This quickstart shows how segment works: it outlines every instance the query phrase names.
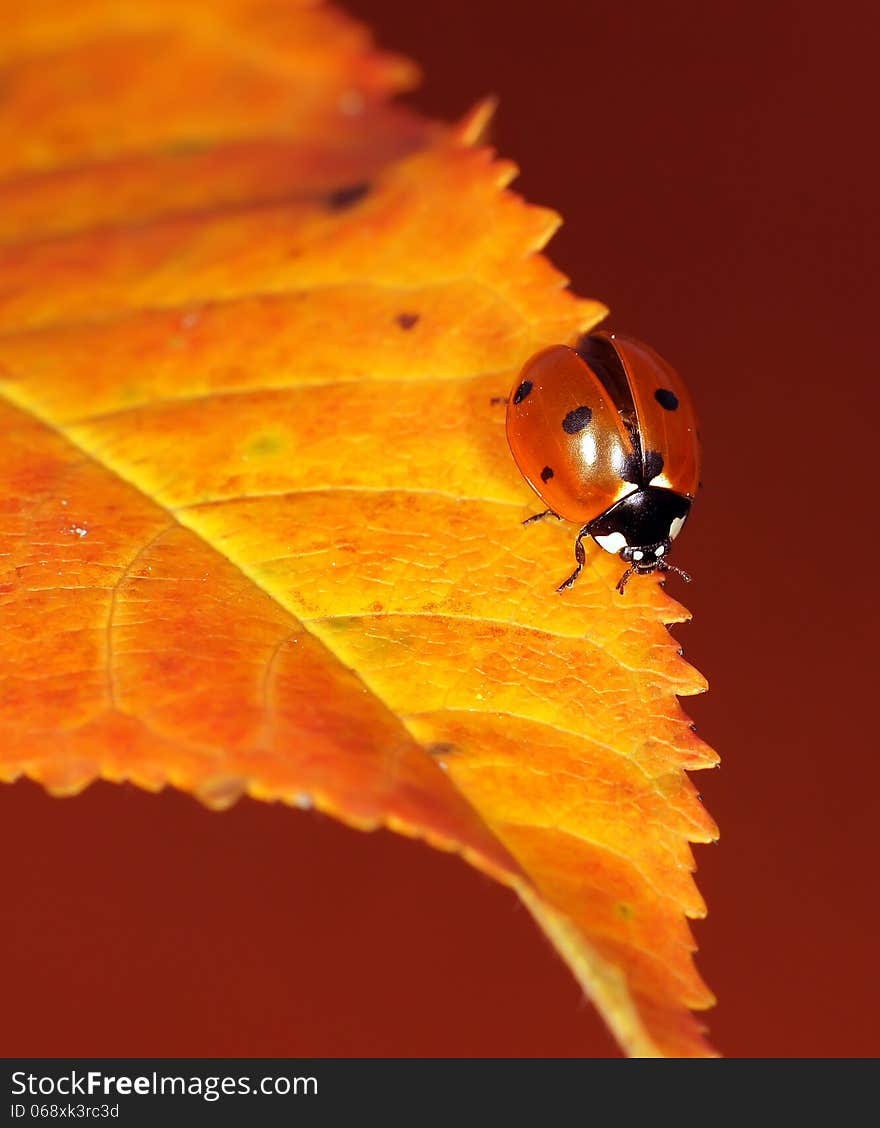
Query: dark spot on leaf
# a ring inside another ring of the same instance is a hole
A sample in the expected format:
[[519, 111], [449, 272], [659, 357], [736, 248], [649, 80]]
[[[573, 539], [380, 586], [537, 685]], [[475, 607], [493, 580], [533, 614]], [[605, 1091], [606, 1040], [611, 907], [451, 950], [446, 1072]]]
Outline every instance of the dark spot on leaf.
[[533, 386], [532, 382], [528, 381], [523, 381], [517, 389], [513, 400], [514, 404], [519, 404], [529, 395], [532, 390]]
[[325, 199], [327, 206], [333, 210], [343, 210], [353, 206], [361, 201], [370, 192], [370, 185], [366, 182], [359, 182], [338, 189], [328, 193]]
[[655, 391], [655, 398], [662, 408], [668, 411], [675, 411], [679, 406], [679, 401], [675, 393], [668, 389], [660, 388]]
[[458, 750], [454, 744], [446, 742], [437, 742], [425, 746], [425, 751], [430, 755], [439, 757], [443, 757], [455, 754]]
[[552, 468], [546, 465], [542, 470], [540, 476], [543, 482], [546, 482], [554, 477], [554, 472]]
[[419, 313], [403, 312], [398, 315], [396, 320], [401, 329], [406, 330], [412, 329], [417, 323], [420, 317]]
[[580, 406], [567, 414], [562, 423], [563, 430], [570, 435], [577, 434], [588, 426], [592, 418], [592, 410], [586, 406]]

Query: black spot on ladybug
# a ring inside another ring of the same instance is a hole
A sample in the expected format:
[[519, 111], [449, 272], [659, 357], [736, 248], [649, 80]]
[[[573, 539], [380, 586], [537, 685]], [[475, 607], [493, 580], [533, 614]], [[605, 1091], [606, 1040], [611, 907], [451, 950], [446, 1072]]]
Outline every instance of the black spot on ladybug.
[[644, 480], [648, 484], [662, 472], [664, 467], [664, 460], [662, 455], [659, 451], [649, 450], [644, 454]]
[[552, 468], [546, 465], [542, 470], [540, 476], [542, 481], [546, 483], [546, 482], [554, 477], [554, 472]]
[[637, 446], [635, 451], [628, 456], [620, 474], [621, 480], [645, 487], [664, 470], [664, 460], [662, 455], [659, 451], [651, 450], [647, 451], [642, 459], [640, 450]]
[[398, 315], [396, 320], [401, 329], [406, 330], [412, 329], [417, 323], [420, 317], [419, 313], [403, 312]]
[[679, 406], [679, 401], [675, 393], [668, 389], [660, 388], [655, 391], [655, 398], [662, 408], [668, 411], [675, 411]]
[[620, 474], [622, 480], [633, 484], [640, 485], [644, 485], [641, 461], [638, 456], [633, 453], [628, 455]]
[[367, 196], [370, 190], [370, 185], [366, 182], [358, 182], [332, 191], [325, 196], [325, 203], [331, 210], [344, 210], [355, 205]]
[[592, 410], [586, 406], [580, 406], [566, 415], [562, 423], [563, 430], [568, 434], [573, 435], [578, 433], [588, 426], [592, 418]]
[[523, 381], [517, 389], [513, 400], [514, 404], [519, 404], [531, 393], [533, 386], [532, 382], [528, 381]]

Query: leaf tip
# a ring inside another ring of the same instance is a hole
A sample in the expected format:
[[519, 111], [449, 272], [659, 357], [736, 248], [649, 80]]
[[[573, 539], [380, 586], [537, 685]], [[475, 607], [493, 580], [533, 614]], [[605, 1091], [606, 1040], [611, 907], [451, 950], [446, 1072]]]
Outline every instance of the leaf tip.
[[491, 127], [499, 102], [498, 96], [488, 95], [475, 104], [464, 116], [453, 129], [453, 136], [457, 142], [463, 145], [475, 147], [488, 143]]

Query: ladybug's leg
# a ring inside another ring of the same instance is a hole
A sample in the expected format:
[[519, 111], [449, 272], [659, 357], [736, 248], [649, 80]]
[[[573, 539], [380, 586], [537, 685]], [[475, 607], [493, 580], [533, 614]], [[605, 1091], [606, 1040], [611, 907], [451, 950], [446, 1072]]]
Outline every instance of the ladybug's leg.
[[583, 543], [583, 538], [589, 535], [589, 525], [582, 527], [578, 535], [575, 542], [575, 554], [577, 566], [573, 573], [557, 588], [557, 592], [562, 592], [570, 588], [577, 579], [585, 563], [586, 558]]
[[561, 516], [551, 509], [547, 509], [526, 519], [521, 524], [525, 526], [549, 516], [553, 516], [558, 520], [563, 520]]
[[[623, 596], [627, 584], [631, 576], [637, 571], [633, 566], [629, 566], [625, 571], [616, 584], [616, 589], [621, 596]], [[661, 570], [666, 571], [665, 567]]]

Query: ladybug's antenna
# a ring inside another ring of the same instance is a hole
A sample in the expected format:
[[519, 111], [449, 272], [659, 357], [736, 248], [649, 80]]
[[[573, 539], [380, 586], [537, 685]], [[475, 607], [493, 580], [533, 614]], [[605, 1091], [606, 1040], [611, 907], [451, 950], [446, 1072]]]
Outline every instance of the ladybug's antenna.
[[[685, 571], [676, 565], [664, 560], [657, 563], [656, 569], [662, 572], [673, 571], [682, 577], [685, 582], [691, 582], [692, 577]], [[631, 576], [639, 571], [635, 565], [631, 565], [623, 574], [616, 585], [616, 589], [622, 596]]]
[[686, 582], [691, 582], [692, 578], [688, 573], [676, 565], [666, 561], [664, 561], [660, 568], [664, 571], [671, 570], [678, 574]]

